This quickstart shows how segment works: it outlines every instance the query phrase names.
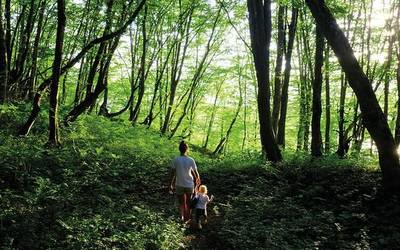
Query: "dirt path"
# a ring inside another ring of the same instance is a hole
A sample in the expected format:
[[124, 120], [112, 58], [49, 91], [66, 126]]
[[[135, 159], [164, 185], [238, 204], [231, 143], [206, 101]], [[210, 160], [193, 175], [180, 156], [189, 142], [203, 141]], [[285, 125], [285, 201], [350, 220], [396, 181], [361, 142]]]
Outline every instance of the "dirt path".
[[[208, 213], [208, 223], [200, 230], [196, 229], [195, 222], [190, 228], [186, 228], [182, 249], [229, 249], [224, 240], [220, 238], [218, 232], [220, 232], [226, 211], [230, 206], [232, 198], [238, 195], [242, 189], [242, 185], [248, 183], [253, 176], [257, 176], [254, 169], [230, 170], [213, 169], [212, 173], [208, 172], [204, 172], [202, 176], [202, 182], [208, 187], [209, 195], [215, 195], [215, 200], [209, 204], [207, 209]], [[167, 190], [167, 186], [163, 186], [158, 189], [147, 192], [143, 195], [143, 199], [149, 206], [163, 213], [168, 217], [176, 218], [178, 224], [178, 220], [177, 199], [172, 195], [168, 195]]]
[[197, 229], [196, 223], [192, 223], [191, 227], [186, 230], [186, 235], [184, 241], [185, 241], [186, 249], [225, 249], [221, 240], [218, 236], [218, 232], [222, 225], [224, 215], [226, 204], [215, 202], [214, 204], [210, 204], [208, 208], [208, 223], [204, 224], [201, 230]]

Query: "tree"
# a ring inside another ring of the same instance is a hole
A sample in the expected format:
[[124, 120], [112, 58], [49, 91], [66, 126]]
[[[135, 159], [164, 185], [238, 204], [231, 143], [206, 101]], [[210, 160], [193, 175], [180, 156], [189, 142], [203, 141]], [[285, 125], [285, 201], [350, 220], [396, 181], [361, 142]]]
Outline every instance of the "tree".
[[312, 156], [317, 157], [322, 156], [322, 146], [321, 125], [320, 125], [322, 109], [321, 100], [322, 78], [322, 69], [324, 57], [323, 58], [324, 46], [324, 38], [319, 26], [317, 24], [316, 31], [316, 41], [315, 60], [315, 64], [313, 86], [312, 115], [312, 131], [311, 148], [311, 152]]
[[270, 106], [270, 86], [269, 75], [270, 71], [269, 64], [269, 49], [271, 38], [271, 31], [272, 27], [271, 22], [271, 2], [268, 0], [263, 1], [259, 0], [248, 0], [247, 3], [249, 15], [249, 19], [251, 43], [252, 50], [256, 72], [258, 87], [258, 93], [257, 98], [260, 127], [261, 144], [264, 152], [266, 153], [267, 159], [273, 162], [277, 162], [282, 160], [282, 156], [275, 139], [275, 137], [272, 126]]
[[63, 49], [64, 33], [66, 21], [65, 10], [65, 4], [64, 0], [57, 0], [57, 16], [58, 16], [55, 52], [52, 74], [52, 79], [50, 87], [50, 99], [49, 122], [49, 143], [53, 145], [59, 145], [58, 118], [58, 92], [59, 80], [61, 72], [61, 68]]
[[400, 177], [400, 170], [399, 157], [396, 150], [397, 148], [384, 114], [378, 102], [369, 80], [361, 68], [346, 37], [337, 24], [335, 19], [328, 8], [323, 1], [311, 0], [305, 0], [314, 17], [317, 24], [321, 29], [329, 44], [335, 53], [349, 81], [349, 84], [355, 93], [360, 104], [360, 108], [362, 113], [364, 124], [376, 144], [379, 155], [379, 161], [383, 176], [383, 184], [388, 190], [399, 191], [400, 185], [399, 179]]
[[292, 11], [291, 21], [289, 27], [289, 36], [287, 48], [285, 54], [285, 66], [283, 84], [282, 88], [281, 107], [278, 127], [277, 142], [280, 145], [285, 146], [285, 134], [286, 120], [288, 100], [288, 92], [290, 79], [291, 65], [292, 54], [296, 32], [297, 26], [298, 13], [298, 9], [294, 7]]
[[283, 57], [285, 49], [285, 32], [284, 19], [286, 10], [285, 6], [280, 5], [278, 8], [278, 26], [277, 49], [277, 53], [275, 69], [274, 90], [273, 100], [272, 121], [273, 129], [275, 134], [277, 134], [279, 117], [279, 112], [281, 108], [282, 84], [282, 71]]
[[7, 51], [6, 42], [6, 35], [3, 22], [3, 20], [2, 1], [0, 0], [0, 104], [5, 102], [7, 98], [8, 75]]

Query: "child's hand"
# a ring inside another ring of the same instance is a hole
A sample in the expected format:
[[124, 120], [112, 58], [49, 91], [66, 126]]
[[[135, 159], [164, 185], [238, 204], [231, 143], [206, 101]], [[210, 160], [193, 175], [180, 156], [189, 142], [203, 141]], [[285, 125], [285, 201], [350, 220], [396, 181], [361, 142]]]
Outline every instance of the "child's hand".
[[212, 201], [214, 199], [214, 195], [211, 195], [210, 197], [210, 201]]

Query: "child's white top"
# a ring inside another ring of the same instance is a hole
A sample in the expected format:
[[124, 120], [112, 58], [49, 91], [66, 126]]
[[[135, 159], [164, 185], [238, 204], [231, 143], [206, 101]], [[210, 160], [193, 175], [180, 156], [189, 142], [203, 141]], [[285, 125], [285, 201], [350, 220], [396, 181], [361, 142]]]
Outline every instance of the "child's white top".
[[199, 199], [196, 205], [196, 208], [199, 209], [206, 209], [207, 204], [210, 200], [209, 196], [205, 194], [199, 193], [197, 193]]

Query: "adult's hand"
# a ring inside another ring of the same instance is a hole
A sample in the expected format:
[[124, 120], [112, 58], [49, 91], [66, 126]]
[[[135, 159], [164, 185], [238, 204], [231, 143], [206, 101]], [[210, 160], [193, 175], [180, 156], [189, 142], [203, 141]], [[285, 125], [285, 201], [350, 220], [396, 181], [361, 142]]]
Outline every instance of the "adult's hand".
[[200, 186], [201, 185], [201, 181], [200, 178], [196, 178], [196, 186]]

